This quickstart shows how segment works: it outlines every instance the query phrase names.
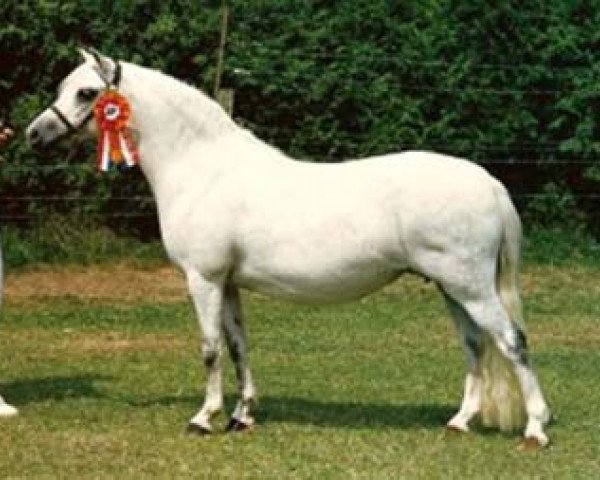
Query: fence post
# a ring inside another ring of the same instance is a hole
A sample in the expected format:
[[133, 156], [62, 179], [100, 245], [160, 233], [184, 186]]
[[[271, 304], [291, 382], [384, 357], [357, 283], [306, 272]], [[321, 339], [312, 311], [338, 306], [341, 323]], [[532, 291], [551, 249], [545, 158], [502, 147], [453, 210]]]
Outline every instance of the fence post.
[[234, 90], [229, 88], [222, 88], [217, 91], [216, 98], [217, 102], [222, 106], [229, 116], [233, 116], [234, 100]]
[[225, 48], [227, 37], [228, 28], [229, 8], [227, 4], [227, 0], [222, 0], [221, 11], [221, 17], [220, 40], [217, 55], [217, 64], [213, 92], [214, 97], [230, 116], [233, 116], [234, 93], [233, 89], [227, 89], [221, 88], [222, 77], [224, 65]]

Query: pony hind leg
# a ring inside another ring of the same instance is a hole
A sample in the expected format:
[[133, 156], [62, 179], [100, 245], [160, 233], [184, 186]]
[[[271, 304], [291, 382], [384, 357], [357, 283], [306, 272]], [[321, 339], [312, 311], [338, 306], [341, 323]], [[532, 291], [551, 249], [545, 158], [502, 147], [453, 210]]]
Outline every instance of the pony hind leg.
[[[543, 428], [550, 418], [549, 410], [545, 401], [535, 374], [530, 365], [527, 353], [527, 344], [525, 334], [510, 318], [500, 299], [494, 292], [477, 300], [471, 300], [463, 303], [465, 309], [476, 324], [491, 337], [492, 341], [485, 348], [490, 349], [495, 347], [500, 354], [508, 360], [517, 379], [524, 404], [527, 417], [527, 423], [524, 434], [525, 438], [543, 446], [548, 444], [549, 440], [545, 433]], [[490, 363], [490, 374], [494, 375], [499, 368], [496, 363]], [[506, 387], [501, 385], [500, 394], [511, 393], [501, 391]], [[510, 429], [513, 425], [507, 424], [505, 430]], [[498, 403], [497, 408], [503, 408], [499, 401]], [[495, 389], [493, 383], [490, 388]], [[502, 422], [499, 427], [503, 429]]]
[[459, 334], [461, 338], [467, 365], [467, 372], [465, 380], [463, 399], [459, 411], [447, 422], [447, 427], [449, 431], [469, 432], [469, 422], [479, 413], [481, 406], [481, 398], [483, 385], [482, 381], [480, 359], [483, 347], [482, 342], [482, 332], [472, 320], [460, 304], [444, 293], [444, 297]]
[[247, 360], [247, 340], [241, 303], [237, 286], [227, 285], [225, 291], [223, 318], [223, 327], [230, 356], [234, 364], [240, 397], [227, 427], [227, 431], [239, 431], [247, 429], [255, 423], [251, 413], [256, 403], [256, 392]]

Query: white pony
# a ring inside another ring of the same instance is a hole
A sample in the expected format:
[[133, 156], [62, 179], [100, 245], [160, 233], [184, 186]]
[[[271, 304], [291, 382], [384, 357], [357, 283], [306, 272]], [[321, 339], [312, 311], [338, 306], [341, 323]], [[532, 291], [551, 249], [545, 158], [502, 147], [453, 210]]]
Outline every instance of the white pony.
[[[433, 280], [445, 297], [464, 344], [468, 366], [462, 406], [448, 424], [449, 430], [468, 431], [470, 420], [480, 412], [486, 422], [510, 429], [524, 406], [527, 417], [524, 435], [530, 444], [545, 445], [550, 441], [542, 429], [551, 416], [527, 357], [525, 336], [521, 324], [517, 272], [521, 231], [519, 218], [504, 187], [477, 165], [464, 160], [427, 152], [407, 152], [336, 164], [319, 164], [295, 161], [236, 125], [215, 102], [199, 91], [160, 72], [105, 57], [94, 51], [81, 51], [85, 61], [62, 82], [56, 102], [33, 121], [26, 134], [34, 147], [44, 147], [71, 131], [87, 130], [91, 134], [98, 134], [90, 116], [96, 97], [110, 85], [129, 100], [133, 111], [131, 128], [139, 134], [140, 165], [156, 197], [163, 243], [170, 257], [184, 271], [203, 333], [203, 360], [208, 373], [205, 403], [190, 422], [190, 429], [203, 433], [212, 432], [211, 418], [223, 408], [220, 354], [223, 333], [236, 369], [240, 397], [227, 428], [239, 430], [252, 425], [256, 393], [247, 359], [247, 347], [239, 291], [240, 287], [300, 302], [325, 303], [354, 299], [375, 291], [409, 271]], [[501, 362], [492, 360], [502, 356], [510, 367], [508, 376]]]

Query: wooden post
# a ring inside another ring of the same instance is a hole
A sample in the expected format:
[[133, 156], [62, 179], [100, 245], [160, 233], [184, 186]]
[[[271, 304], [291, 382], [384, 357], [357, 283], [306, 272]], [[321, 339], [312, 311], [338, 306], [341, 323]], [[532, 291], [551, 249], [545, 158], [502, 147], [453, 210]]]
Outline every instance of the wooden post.
[[224, 65], [225, 48], [227, 36], [228, 26], [229, 8], [227, 4], [227, 0], [222, 0], [221, 13], [221, 20], [220, 39], [217, 57], [217, 65], [215, 75], [213, 94], [214, 97], [225, 110], [229, 116], [233, 116], [234, 94], [234, 90], [221, 88], [222, 77]]
[[234, 96], [234, 90], [227, 88], [222, 88], [218, 90], [216, 97], [217, 102], [222, 106], [229, 116], [233, 116]]
[[221, 20], [220, 39], [217, 57], [217, 64], [214, 83], [213, 96], [218, 99], [218, 93], [221, 87], [221, 83], [224, 63], [224, 54], [227, 35], [229, 8], [227, 4], [227, 0], [222, 0], [221, 13]]

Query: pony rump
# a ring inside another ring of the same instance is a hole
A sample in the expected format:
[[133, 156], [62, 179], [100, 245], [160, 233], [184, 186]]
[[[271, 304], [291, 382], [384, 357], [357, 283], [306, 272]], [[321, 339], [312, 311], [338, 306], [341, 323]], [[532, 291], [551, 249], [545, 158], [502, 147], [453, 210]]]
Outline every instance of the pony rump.
[[[483, 349], [481, 360], [481, 371], [483, 383], [480, 414], [483, 425], [498, 428], [503, 431], [511, 431], [524, 427], [527, 418], [523, 396], [512, 364], [499, 349], [496, 343], [488, 333], [484, 333]], [[516, 330], [521, 333], [524, 341], [525, 337], [525, 328], [519, 291], [518, 275], [522, 230], [518, 215], [503, 186], [498, 184], [501, 193], [497, 197], [504, 224], [504, 230], [499, 249], [496, 278], [496, 287], [499, 298]]]

